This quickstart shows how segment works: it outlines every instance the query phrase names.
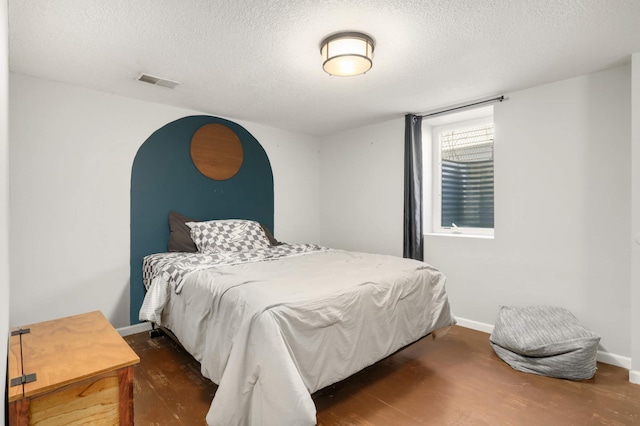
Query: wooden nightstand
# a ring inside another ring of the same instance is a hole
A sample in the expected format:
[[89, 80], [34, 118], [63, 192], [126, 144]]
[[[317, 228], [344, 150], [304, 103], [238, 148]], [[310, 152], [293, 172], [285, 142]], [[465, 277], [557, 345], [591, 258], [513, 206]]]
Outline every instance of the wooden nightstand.
[[[133, 425], [133, 367], [140, 359], [99, 311], [21, 327], [23, 333], [12, 335], [10, 341], [8, 371], [9, 387], [7, 392], [9, 404], [9, 425], [48, 425], [94, 424], [101, 425]], [[12, 386], [11, 381], [16, 378], [25, 383]], [[35, 381], [29, 381], [31, 374], [35, 374]]]

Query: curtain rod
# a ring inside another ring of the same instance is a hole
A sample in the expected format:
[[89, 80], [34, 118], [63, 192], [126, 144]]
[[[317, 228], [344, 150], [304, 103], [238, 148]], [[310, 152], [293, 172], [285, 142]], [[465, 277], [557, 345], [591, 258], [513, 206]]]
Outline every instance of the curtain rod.
[[500, 96], [493, 98], [472, 103], [450, 108], [422, 115], [417, 115], [422, 118], [426, 117], [430, 117], [462, 109], [470, 107], [489, 103], [500, 102], [504, 101], [504, 96]]

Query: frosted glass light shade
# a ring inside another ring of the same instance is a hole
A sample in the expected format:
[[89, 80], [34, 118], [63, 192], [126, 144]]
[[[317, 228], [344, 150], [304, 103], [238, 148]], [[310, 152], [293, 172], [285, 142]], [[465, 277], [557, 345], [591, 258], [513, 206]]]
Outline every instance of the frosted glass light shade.
[[324, 71], [331, 75], [340, 76], [353, 76], [367, 72], [372, 66], [374, 43], [372, 38], [362, 33], [350, 32], [346, 32], [333, 35], [325, 39], [321, 44], [321, 52]]

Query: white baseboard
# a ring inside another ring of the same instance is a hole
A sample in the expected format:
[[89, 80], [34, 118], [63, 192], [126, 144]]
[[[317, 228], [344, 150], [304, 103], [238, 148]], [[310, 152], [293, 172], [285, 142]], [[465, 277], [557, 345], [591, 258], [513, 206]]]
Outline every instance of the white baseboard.
[[636, 384], [640, 384], [640, 371], [636, 370], [630, 370], [629, 375], [629, 381], [632, 383]]
[[144, 322], [137, 324], [133, 325], [119, 328], [116, 330], [122, 337], [126, 336], [147, 331], [151, 330], [151, 322]]
[[[597, 351], [597, 361], [608, 364], [627, 369], [631, 369], [631, 358], [618, 355], [602, 351]], [[494, 326], [490, 324], [480, 322], [457, 317], [456, 316], [457, 325], [467, 328], [491, 334], [493, 332]], [[638, 378], [640, 384], [640, 372], [636, 371]], [[631, 371], [630, 373], [630, 382], [631, 380]]]
[[627, 369], [627, 370], [631, 369], [631, 358], [618, 355], [607, 352], [601, 351], [597, 351], [597, 361], [611, 365]]
[[483, 323], [458, 317], [456, 317], [457, 325], [466, 328], [483, 332], [490, 334], [493, 332], [494, 326], [490, 324]]

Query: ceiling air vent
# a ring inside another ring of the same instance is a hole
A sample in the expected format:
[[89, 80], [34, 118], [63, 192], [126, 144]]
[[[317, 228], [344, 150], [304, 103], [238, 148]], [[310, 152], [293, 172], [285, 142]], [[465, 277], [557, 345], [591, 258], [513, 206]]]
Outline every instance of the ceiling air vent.
[[137, 78], [137, 80], [159, 86], [170, 88], [172, 89], [180, 85], [181, 83], [171, 80], [163, 78], [150, 75], [145, 73], [141, 73]]

